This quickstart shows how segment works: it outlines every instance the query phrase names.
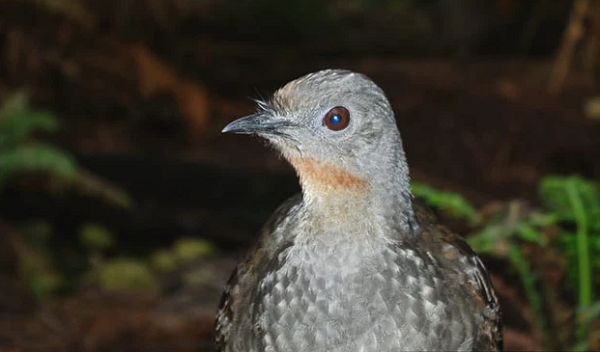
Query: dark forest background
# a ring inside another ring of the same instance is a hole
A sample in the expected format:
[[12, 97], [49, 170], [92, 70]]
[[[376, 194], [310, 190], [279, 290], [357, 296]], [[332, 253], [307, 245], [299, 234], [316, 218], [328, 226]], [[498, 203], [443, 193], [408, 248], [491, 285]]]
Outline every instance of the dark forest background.
[[0, 351], [211, 351], [212, 326], [222, 287], [234, 265], [252, 243], [259, 228], [278, 204], [300, 190], [292, 168], [258, 139], [220, 134], [226, 123], [254, 111], [253, 98], [265, 97], [290, 80], [322, 68], [347, 68], [367, 74], [384, 89], [394, 108], [409, 162], [415, 195], [433, 209], [443, 223], [463, 235], [483, 258], [504, 308], [506, 350], [600, 350], [600, 192], [600, 93], [599, 88], [600, 2], [595, 0], [239, 0], [1, 0], [0, 5]]

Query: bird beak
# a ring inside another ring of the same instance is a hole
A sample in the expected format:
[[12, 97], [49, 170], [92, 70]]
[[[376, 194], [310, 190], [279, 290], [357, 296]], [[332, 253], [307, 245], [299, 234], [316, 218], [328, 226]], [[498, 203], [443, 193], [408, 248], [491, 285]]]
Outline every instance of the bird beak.
[[267, 135], [277, 135], [281, 136], [286, 135], [285, 131], [287, 128], [293, 126], [287, 121], [278, 119], [270, 114], [259, 113], [240, 118], [228, 124], [222, 131], [222, 133], [250, 134]]

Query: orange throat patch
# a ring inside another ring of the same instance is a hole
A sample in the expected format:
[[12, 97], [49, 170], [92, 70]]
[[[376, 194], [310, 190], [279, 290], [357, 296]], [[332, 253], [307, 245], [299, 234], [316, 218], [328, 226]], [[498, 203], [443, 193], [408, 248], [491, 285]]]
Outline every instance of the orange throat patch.
[[346, 190], [352, 191], [365, 190], [368, 188], [368, 181], [336, 166], [316, 160], [309, 157], [290, 157], [289, 161], [296, 170], [298, 174], [303, 187], [309, 187], [312, 189], [318, 189], [323, 191]]

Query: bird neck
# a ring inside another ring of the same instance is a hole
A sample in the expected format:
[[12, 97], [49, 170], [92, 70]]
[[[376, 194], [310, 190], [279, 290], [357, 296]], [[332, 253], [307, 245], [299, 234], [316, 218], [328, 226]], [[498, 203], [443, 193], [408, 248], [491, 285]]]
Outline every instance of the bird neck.
[[402, 236], [411, 236], [415, 231], [416, 224], [412, 207], [412, 198], [408, 184], [408, 171], [403, 154], [395, 158], [399, 162], [391, 166], [390, 170], [381, 169], [376, 178], [366, 178], [334, 165], [308, 157], [295, 157], [289, 159], [296, 170], [299, 177], [305, 203], [307, 208], [317, 220], [318, 225], [328, 230], [337, 229], [342, 232], [359, 229], [366, 234], [376, 231], [378, 226], [398, 230], [390, 232]]

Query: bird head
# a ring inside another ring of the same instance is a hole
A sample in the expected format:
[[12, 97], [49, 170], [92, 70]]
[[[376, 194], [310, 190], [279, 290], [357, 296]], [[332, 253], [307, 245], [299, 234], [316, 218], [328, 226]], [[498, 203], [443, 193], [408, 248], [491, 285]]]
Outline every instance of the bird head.
[[379, 202], [399, 200], [410, 208], [410, 197], [408, 171], [401, 140], [391, 106], [383, 91], [370, 79], [361, 74], [344, 70], [323, 70], [302, 77], [290, 82], [275, 92], [270, 101], [258, 101], [258, 112], [231, 122], [222, 131], [228, 133], [255, 134], [268, 140], [292, 165], [299, 176], [305, 198], [311, 201], [339, 199], [346, 200], [351, 196], [367, 199], [374, 198]]

